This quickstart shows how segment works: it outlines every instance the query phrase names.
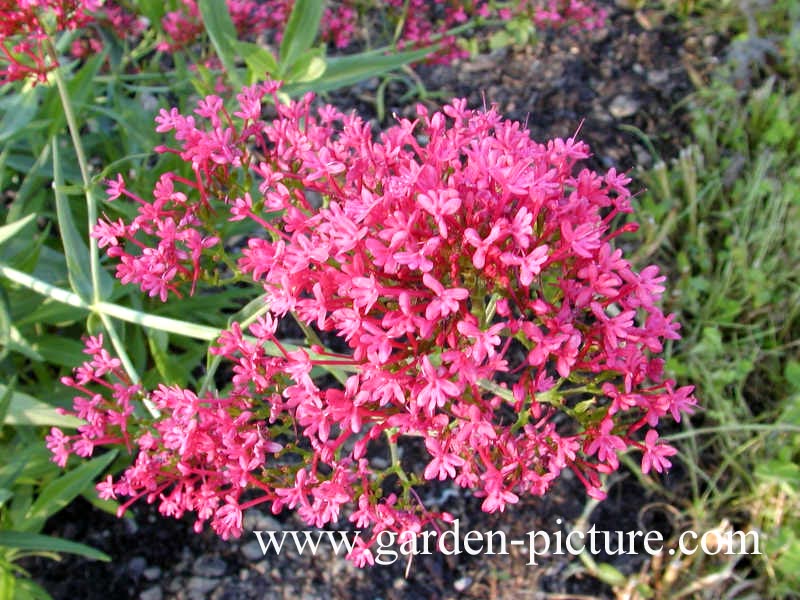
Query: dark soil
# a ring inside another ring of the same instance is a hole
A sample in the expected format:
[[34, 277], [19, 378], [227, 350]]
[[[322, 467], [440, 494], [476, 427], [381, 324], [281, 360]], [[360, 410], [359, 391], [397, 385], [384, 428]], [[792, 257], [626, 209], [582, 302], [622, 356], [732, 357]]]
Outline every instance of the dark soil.
[[[47, 533], [87, 543], [111, 555], [111, 563], [92, 562], [67, 556], [59, 563], [37, 559], [25, 565], [54, 598], [139, 598], [146, 600], [196, 598], [234, 599], [243, 598], [611, 598], [611, 589], [588, 575], [577, 558], [551, 553], [528, 566], [527, 547], [509, 547], [509, 555], [479, 556], [434, 554], [416, 557], [409, 567], [403, 557], [390, 566], [358, 570], [327, 547], [315, 557], [299, 555], [294, 549], [262, 557], [252, 530], [303, 530], [308, 528], [294, 516], [248, 512], [243, 539], [224, 542], [209, 531], [196, 535], [189, 522], [162, 518], [152, 506], [136, 506], [131, 519], [117, 519], [79, 501], [50, 521]], [[686, 133], [687, 117], [679, 106], [692, 88], [685, 64], [702, 73], [696, 56], [711, 56], [720, 42], [714, 38], [698, 39], [683, 32], [679, 24], [656, 13], [636, 14], [613, 7], [607, 29], [589, 34], [549, 33], [536, 48], [498, 50], [452, 66], [419, 66], [416, 71], [429, 96], [423, 100], [435, 108], [452, 97], [466, 97], [472, 107], [495, 103], [506, 117], [526, 122], [536, 140], [579, 135], [595, 152], [587, 167], [626, 170], [652, 165], [654, 158], [643, 139], [647, 137], [657, 153], [666, 158], [676, 155]], [[480, 501], [456, 491], [437, 490], [441, 507], [460, 519], [460, 530], [505, 531], [510, 539], [527, 540], [529, 530], [566, 531], [582, 513], [588, 499], [580, 483], [565, 476], [546, 498], [526, 497], [504, 513], [491, 515], [480, 512]], [[634, 531], [641, 527], [639, 509], [652, 501], [631, 477], [614, 483], [608, 498], [588, 519], [600, 530]], [[378, 81], [367, 81], [344, 93], [332, 94], [327, 100], [375, 118]], [[386, 86], [385, 113], [411, 114], [414, 102], [401, 99], [415, 83], [411, 76]], [[638, 571], [649, 558], [641, 554], [634, 556], [594, 557], [627, 573]], [[649, 521], [647, 527], [670, 526]]]

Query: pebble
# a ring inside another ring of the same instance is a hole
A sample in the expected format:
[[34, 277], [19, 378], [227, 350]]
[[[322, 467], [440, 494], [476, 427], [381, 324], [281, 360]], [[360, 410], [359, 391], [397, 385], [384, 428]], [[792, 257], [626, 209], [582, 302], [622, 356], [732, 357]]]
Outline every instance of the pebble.
[[633, 150], [636, 157], [636, 164], [638, 167], [647, 168], [651, 166], [653, 161], [653, 157], [645, 148], [638, 144], [633, 144]]
[[213, 590], [219, 583], [219, 580], [206, 577], [194, 576], [187, 581], [187, 590], [190, 595], [207, 594]]
[[261, 560], [264, 556], [261, 546], [258, 540], [254, 540], [245, 544], [241, 547], [241, 551], [245, 558], [250, 561], [256, 561]]
[[664, 69], [665, 70], [652, 70], [647, 73], [647, 80], [648, 84], [654, 87], [661, 87], [669, 81], [670, 77], [669, 71]]
[[163, 594], [162, 589], [158, 586], [153, 586], [142, 591], [139, 595], [139, 600], [163, 600]]
[[455, 581], [453, 585], [455, 590], [458, 592], [463, 592], [467, 590], [473, 583], [473, 579], [469, 576], [465, 576]]
[[268, 568], [268, 563], [266, 560], [262, 560], [262, 561], [254, 563], [251, 568], [256, 572], [261, 575], [266, 575]]
[[127, 566], [128, 572], [135, 578], [139, 577], [147, 567], [147, 560], [143, 557], [137, 556], [130, 559]]
[[142, 574], [146, 580], [150, 581], [154, 581], [158, 580], [161, 576], [162, 572], [160, 568], [156, 566], [152, 567], [145, 568]]
[[640, 105], [638, 101], [625, 94], [622, 94], [615, 97], [610, 104], [609, 109], [610, 114], [618, 119], [621, 119], [633, 116], [639, 109]]
[[222, 577], [227, 572], [227, 564], [221, 558], [209, 556], [202, 556], [193, 563], [193, 572], [195, 575], [214, 578], [215, 577]]

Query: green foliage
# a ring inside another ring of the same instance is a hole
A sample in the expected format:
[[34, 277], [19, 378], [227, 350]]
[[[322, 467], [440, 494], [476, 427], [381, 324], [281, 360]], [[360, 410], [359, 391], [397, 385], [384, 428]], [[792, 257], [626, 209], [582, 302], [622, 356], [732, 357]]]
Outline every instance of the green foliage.
[[[762, 535], [765, 551], [746, 565], [737, 557], [724, 564], [704, 557], [684, 558], [678, 575], [686, 587], [717, 570], [715, 594], [721, 596], [754, 566], [746, 587], [757, 591], [755, 597], [784, 597], [796, 590], [800, 544], [800, 429], [798, 341], [800, 337], [800, 169], [800, 78], [793, 76], [788, 55], [768, 68], [772, 75], [744, 86], [723, 67], [707, 89], [698, 90], [689, 105], [692, 117], [692, 141], [674, 161], [659, 164], [642, 176], [648, 189], [641, 199], [641, 210], [651, 218], [642, 220], [638, 260], [671, 265], [668, 274], [674, 293], [665, 302], [685, 325], [681, 342], [673, 348], [667, 368], [682, 379], [697, 384], [697, 395], [704, 408], [676, 438], [680, 440], [685, 468], [689, 474], [688, 488], [661, 488], [697, 530], [710, 529], [727, 519]], [[796, 13], [795, 6], [779, 2], [763, 8], [773, 19], [781, 10]], [[762, 24], [765, 15], [753, 13], [749, 17]]]
[[115, 457], [115, 453], [108, 453], [65, 473], [50, 461], [49, 452], [41, 443], [35, 426], [73, 427], [81, 423], [76, 419], [60, 415], [50, 406], [14, 389], [14, 385], [0, 385], [0, 510], [0, 598], [48, 598], [47, 592], [26, 578], [27, 574], [18, 562], [29, 555], [57, 558], [60, 553], [78, 554], [94, 560], [109, 560], [108, 556], [83, 544], [60, 539], [40, 533], [45, 521], [79, 495], [93, 488], [95, 478], [105, 469]]

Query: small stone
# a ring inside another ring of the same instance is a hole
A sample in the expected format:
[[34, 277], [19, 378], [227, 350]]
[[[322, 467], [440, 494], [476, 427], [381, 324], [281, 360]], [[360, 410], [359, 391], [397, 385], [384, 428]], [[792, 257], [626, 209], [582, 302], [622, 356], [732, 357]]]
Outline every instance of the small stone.
[[225, 573], [227, 569], [227, 564], [221, 558], [208, 556], [202, 556], [195, 561], [193, 565], [193, 573], [200, 576], [213, 578], [216, 577], [222, 577]]
[[648, 84], [654, 87], [660, 87], [664, 85], [669, 81], [670, 77], [669, 71], [665, 69], [661, 70], [652, 70], [647, 73], [647, 80]]
[[147, 566], [146, 558], [137, 556], [130, 559], [128, 563], [128, 572], [135, 578], [139, 577]]
[[376, 456], [371, 459], [372, 466], [376, 468], [381, 470], [387, 468], [390, 464], [389, 460], [385, 459], [384, 457]]
[[187, 590], [190, 595], [207, 594], [213, 590], [219, 583], [219, 580], [206, 577], [195, 576], [190, 578], [187, 582]]
[[609, 107], [609, 111], [614, 118], [621, 119], [631, 117], [639, 110], [639, 102], [629, 96], [623, 94], [615, 97], [612, 101]]
[[264, 556], [260, 543], [256, 540], [246, 543], [241, 547], [241, 551], [245, 558], [250, 561], [257, 561], [261, 560]]
[[489, 71], [497, 68], [497, 57], [487, 54], [483, 54], [474, 57], [470, 60], [465, 62], [461, 67], [461, 72], [474, 72]]
[[158, 580], [161, 576], [162, 571], [159, 567], [155, 566], [153, 567], [149, 567], [145, 569], [142, 573], [143, 577], [149, 581], [153, 581]]
[[163, 594], [162, 589], [158, 586], [154, 586], [142, 591], [139, 595], [139, 600], [163, 600]]
[[460, 578], [454, 582], [454, 589], [458, 592], [463, 592], [467, 590], [473, 583], [473, 579], [468, 576]]
[[139, 527], [136, 521], [133, 517], [128, 517], [126, 516], [123, 520], [123, 524], [128, 535], [132, 536], [138, 533]]
[[251, 568], [256, 572], [261, 575], [267, 574], [268, 564], [266, 560], [262, 560], [262, 561], [254, 563]]
[[636, 165], [643, 168], [648, 168], [652, 165], [653, 159], [651, 155], [645, 148], [638, 144], [634, 144], [633, 149], [636, 159]]

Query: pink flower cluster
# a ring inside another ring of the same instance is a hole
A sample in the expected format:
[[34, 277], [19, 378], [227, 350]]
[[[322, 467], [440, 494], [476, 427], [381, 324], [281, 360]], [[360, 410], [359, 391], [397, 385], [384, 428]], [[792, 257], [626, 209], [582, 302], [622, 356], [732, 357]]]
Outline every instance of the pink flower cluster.
[[144, 497], [151, 503], [157, 500], [162, 514], [179, 518], [187, 511], [196, 511], [198, 532], [206, 520], [212, 519], [212, 526], [224, 537], [241, 532], [241, 509], [237, 502], [240, 490], [255, 481], [251, 473], [265, 465], [267, 455], [279, 452], [281, 445], [268, 439], [259, 419], [248, 410], [246, 401], [230, 398], [198, 398], [192, 391], [161, 385], [148, 396], [153, 406], [167, 416], [145, 427], [134, 416], [134, 402], [142, 399], [141, 385], [132, 385], [117, 359], [111, 357], [104, 348], [101, 335], [87, 339], [85, 352], [92, 358], [76, 369], [74, 377], [63, 378], [62, 382], [81, 393], [74, 400], [74, 415], [86, 421], [72, 437], [54, 427], [46, 442], [57, 464], [65, 466], [71, 452], [82, 457], [92, 456], [95, 447], [117, 445], [137, 450], [136, 460], [115, 483], [110, 476], [97, 486], [101, 498], [130, 497], [120, 508], [120, 515], [137, 499]]
[[[387, 28], [393, 31], [399, 26], [399, 43], [401, 47], [423, 47], [439, 41], [441, 47], [434, 60], [446, 63], [467, 54], [458, 45], [456, 36], [448, 35], [448, 31], [474, 18], [508, 20], [516, 16], [526, 15], [538, 26], [560, 27], [567, 24], [586, 29], [593, 29], [603, 25], [606, 13], [592, 2], [583, 0], [522, 0], [501, 8], [495, 7], [495, 2], [484, 0], [470, 3], [456, 2], [449, 0], [388, 0], [382, 3], [362, 2], [355, 0], [342, 0], [327, 7], [321, 23], [320, 38], [340, 49], [348, 47], [355, 37], [360, 12], [373, 12], [369, 17], [386, 20]], [[264, 2], [249, 0], [227, 0], [229, 11], [240, 36], [253, 37], [265, 34], [275, 42], [280, 42], [281, 36], [294, 6], [294, 0], [271, 0]], [[168, 13], [161, 23], [167, 38], [160, 46], [162, 50], [175, 50], [186, 47], [196, 40], [203, 30], [196, 0], [182, 0], [182, 8]]]
[[[0, 85], [10, 82], [32, 77], [39, 81], [45, 81], [47, 72], [57, 65], [47, 60], [43, 43], [47, 34], [82, 27], [91, 20], [90, 13], [100, 8], [101, 0], [0, 0]], [[47, 31], [46, 23], [53, 30]]]
[[[128, 10], [117, 3], [107, 0], [94, 14], [94, 22], [99, 26], [110, 30], [119, 41], [125, 40], [132, 43], [137, 43], [148, 28], [148, 23], [147, 19]], [[95, 28], [88, 28], [83, 31], [81, 36], [73, 41], [70, 48], [71, 56], [78, 58], [86, 58], [101, 52], [104, 48], [103, 37]]]
[[[455, 2], [451, 0], [388, 0], [382, 3], [367, 2], [356, 0], [342, 0], [328, 5], [321, 21], [320, 38], [339, 49], [348, 47], [356, 36], [360, 13], [366, 13], [368, 17], [386, 21], [387, 30], [393, 31], [399, 26], [399, 46], [418, 48], [439, 42], [441, 47], [433, 60], [445, 63], [467, 55], [466, 51], [459, 47], [456, 36], [449, 35], [448, 31], [478, 17], [486, 19], [508, 20], [514, 17], [525, 16], [538, 26], [559, 27], [569, 25], [585, 29], [593, 29], [603, 25], [606, 13], [592, 2], [585, 0], [520, 0], [507, 6], [497, 7], [493, 1], [481, 0], [471, 3]], [[226, 0], [230, 15], [240, 37], [254, 39], [264, 35], [270, 42], [279, 43], [294, 6], [294, 0]], [[174, 51], [187, 48], [205, 31], [196, 0], [181, 0], [181, 5], [177, 10], [169, 11], [161, 21], [164, 38], [157, 47], [164, 51]], [[108, 13], [105, 20], [111, 23], [118, 34], [123, 36], [131, 33], [114, 25], [125, 15], [128, 22], [136, 23], [131, 14], [126, 13], [113, 3], [108, 3], [103, 10]], [[86, 40], [76, 50], [86, 52]], [[100, 44], [99, 39], [91, 39], [92, 44]]]
[[[278, 82], [243, 88], [232, 114], [216, 96], [205, 97], [191, 116], [163, 109], [157, 120], [158, 131], [173, 133], [178, 147], [158, 150], [177, 153], [191, 168], [192, 177], [163, 174], [148, 202], [128, 191], [122, 177], [110, 184], [110, 197], [130, 196], [140, 203], [139, 216], [129, 224], [104, 218], [93, 233], [118, 262], [117, 276], [164, 300], [204, 281], [218, 260], [237, 265], [238, 275], [264, 288], [268, 312], [243, 331], [237, 323], [221, 335], [214, 351], [232, 364], [232, 378], [223, 393], [198, 398], [193, 391], [161, 386], [149, 395], [163, 415], [150, 421], [131, 415], [118, 390], [126, 388], [118, 369], [97, 358], [67, 383], [81, 390], [74, 412], [85, 417], [88, 403], [95, 426], [69, 438], [54, 430], [49, 441], [62, 465], [70, 451], [85, 457], [88, 448], [122, 441], [137, 452], [136, 462], [120, 477], [101, 484], [102, 494], [158, 501], [165, 515], [193, 511], [223, 536], [240, 534], [242, 509], [266, 501], [276, 513], [289, 507], [315, 527], [336, 522], [346, 508], [356, 527], [374, 532], [350, 556], [359, 566], [374, 562], [370, 547], [382, 530], [418, 532], [443, 515], [428, 511], [415, 491], [428, 480], [449, 481], [478, 495], [486, 512], [502, 511], [525, 494], [544, 495], [565, 469], [577, 475], [592, 497], [604, 498], [601, 476], [619, 469], [618, 452], [638, 449], [643, 473], [667, 469], [676, 450], [660, 440], [656, 428], [667, 415], [678, 420], [696, 404], [691, 390], [663, 377], [663, 342], [679, 339], [677, 323], [657, 307], [665, 279], [654, 265], [637, 272], [611, 242], [634, 225], [614, 226], [620, 215], [631, 212], [629, 179], [613, 169], [603, 175], [577, 166], [589, 155], [587, 145], [573, 139], [536, 143], [519, 123], [505, 120], [493, 109], [475, 112], [458, 99], [434, 114], [420, 105], [415, 120], [402, 119], [376, 138], [362, 118], [328, 106], [312, 109], [312, 94], [284, 106], [277, 100]], [[276, 334], [279, 321], [291, 315], [348, 351], [287, 348]], [[241, 251], [209, 234], [224, 219], [249, 222], [253, 232]], [[416, 440], [427, 449], [427, 464], [416, 472], [396, 459], [395, 446]], [[343, 385], [323, 384], [315, 368], [337, 369]], [[261, 118], [263, 101], [272, 94], [277, 117], [269, 123]], [[392, 448], [389, 468], [369, 461]], [[105, 395], [85, 386], [87, 380], [106, 387]], [[98, 357], [98, 340], [91, 340], [89, 352]]]
[[[276, 42], [280, 42], [282, 32], [288, 22], [294, 4], [294, 0], [270, 0], [266, 1], [248, 0], [227, 0], [227, 6], [232, 20], [241, 38], [255, 38], [261, 35], [266, 35]], [[193, 43], [204, 30], [196, 0], [182, 0], [182, 7], [178, 10], [168, 12], [162, 21], [162, 28], [167, 38], [159, 44], [159, 49], [172, 51], [186, 47]], [[324, 41], [332, 42], [337, 48], [346, 47], [350, 42], [354, 33], [358, 14], [354, 6], [354, 0], [344, 0], [326, 8], [321, 24], [321, 36]]]
[[458, 45], [458, 37], [447, 32], [477, 17], [485, 19], [507, 21], [516, 17], [527, 17], [538, 27], [561, 27], [566, 25], [587, 30], [603, 27], [607, 12], [590, 0], [520, 0], [499, 4], [491, 0], [479, 0], [468, 3], [445, 0], [385, 0], [391, 16], [403, 23], [399, 41], [401, 46], [424, 47], [435, 41], [440, 43], [441, 49], [433, 58], [433, 62], [449, 63], [456, 59], [468, 57], [468, 52]]

